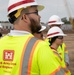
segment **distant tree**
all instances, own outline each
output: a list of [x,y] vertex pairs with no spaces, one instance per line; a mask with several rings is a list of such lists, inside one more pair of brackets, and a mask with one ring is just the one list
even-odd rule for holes
[[66,19],[68,18],[65,17],[61,19],[65,24],[70,24],[70,21]]

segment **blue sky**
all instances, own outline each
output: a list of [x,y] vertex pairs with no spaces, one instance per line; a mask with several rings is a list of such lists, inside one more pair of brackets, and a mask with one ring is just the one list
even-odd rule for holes
[[[40,4],[41,4],[45,6],[45,9],[38,13],[41,15],[41,22],[45,22],[46,23],[51,15],[57,15],[61,17],[61,18],[66,17],[68,18],[70,13],[70,16],[74,17],[74,7],[73,9],[74,5],[74,0],[67,0],[67,4],[68,4],[69,11],[67,11],[66,3],[64,1],[66,0],[35,0]],[[0,21],[7,21],[8,20],[7,17],[7,9],[9,0],[0,0]]]

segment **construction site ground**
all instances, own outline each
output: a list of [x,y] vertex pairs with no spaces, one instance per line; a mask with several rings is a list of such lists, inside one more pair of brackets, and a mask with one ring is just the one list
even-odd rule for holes
[[67,35],[64,39],[64,41],[66,44],[69,54],[70,64],[69,68],[72,74],[73,75],[74,75],[74,31],[64,31]]

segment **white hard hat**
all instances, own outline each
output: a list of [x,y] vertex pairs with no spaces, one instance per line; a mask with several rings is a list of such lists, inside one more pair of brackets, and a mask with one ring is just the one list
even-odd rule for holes
[[40,32],[46,29],[46,26],[41,26],[41,29],[38,31]]
[[49,18],[48,25],[50,25],[50,26],[55,24],[60,25],[64,24],[64,22],[62,22],[60,17],[56,15],[53,15]]
[[47,38],[51,38],[57,36],[65,36],[67,35],[63,33],[63,32],[59,27],[55,26],[49,29],[47,34]]
[[12,12],[19,9],[24,8],[28,8],[26,7],[37,5],[38,7],[38,9],[39,11],[43,9],[45,7],[41,5],[40,4],[39,6],[35,0],[9,0],[8,11],[8,15]]

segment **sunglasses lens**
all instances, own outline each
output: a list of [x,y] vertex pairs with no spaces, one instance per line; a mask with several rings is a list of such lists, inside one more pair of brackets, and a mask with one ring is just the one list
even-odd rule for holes
[[63,39],[63,36],[58,36],[58,39]]

